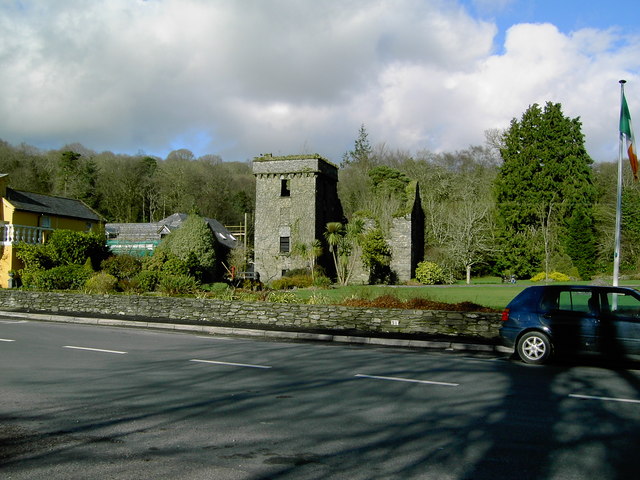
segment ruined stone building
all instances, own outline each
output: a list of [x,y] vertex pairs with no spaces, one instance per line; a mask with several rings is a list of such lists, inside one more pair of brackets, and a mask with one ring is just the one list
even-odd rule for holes
[[323,236],[328,222],[342,221],[343,213],[337,193],[338,167],[317,154],[276,157],[267,154],[253,160],[253,172],[256,177],[256,197],[254,243],[254,267],[263,282],[279,278],[288,270],[308,267],[308,260],[291,254],[294,243],[311,244],[316,238],[323,243],[323,253],[317,262],[330,274],[333,270],[333,264]]
[[[405,282],[415,277],[415,270],[418,263],[424,259],[424,237],[425,221],[424,212],[422,208],[418,183],[414,181],[407,188],[407,201],[392,218],[385,239],[391,250],[391,260],[390,267],[396,282]],[[351,283],[358,284],[365,284],[369,282],[369,271],[359,262],[352,275]],[[366,219],[367,228],[372,228],[376,225],[374,219]]]
[[416,181],[413,185],[413,195],[409,197],[406,210],[394,218],[387,241],[391,249],[392,257],[390,266],[399,281],[403,282],[414,278],[417,264],[424,259],[425,227],[425,218],[420,198],[419,185]]
[[[337,192],[338,172],[337,166],[317,154],[276,157],[269,154],[254,158],[253,169],[256,180],[255,234],[254,243],[254,268],[264,283],[279,278],[290,269],[310,267],[309,260],[291,253],[296,242],[309,245],[316,239],[321,241],[324,251],[318,262],[330,276],[335,272],[333,261],[324,237],[327,223],[343,221],[343,212]],[[392,252],[391,268],[399,282],[410,280],[414,275],[417,263],[423,259],[424,243],[424,218],[418,187],[415,183],[405,210],[393,219],[387,240]],[[353,283],[368,283],[368,273],[360,266],[353,277]]]

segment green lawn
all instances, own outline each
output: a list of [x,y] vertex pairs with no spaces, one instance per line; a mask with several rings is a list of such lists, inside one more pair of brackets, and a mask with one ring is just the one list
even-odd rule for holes
[[[372,299],[382,295],[393,295],[403,300],[414,298],[427,298],[431,300],[449,303],[471,302],[483,306],[499,310],[503,309],[518,293],[528,286],[536,284],[544,284],[540,282],[520,281],[516,284],[486,283],[486,280],[480,279],[470,285],[463,284],[430,286],[356,286],[334,287],[326,290],[300,289],[294,291],[296,295],[306,299],[314,295],[326,298],[329,303],[336,303],[349,298]],[[620,285],[640,287],[640,281],[621,281]],[[571,284],[588,284],[591,282],[571,282]]]

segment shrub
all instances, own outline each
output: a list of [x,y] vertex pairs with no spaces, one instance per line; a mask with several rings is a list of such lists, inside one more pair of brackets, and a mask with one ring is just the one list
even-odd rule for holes
[[271,282],[271,288],[278,290],[285,290],[293,288],[305,288],[311,286],[313,282],[311,276],[308,272],[306,273],[300,274],[293,276],[285,276],[279,279],[277,279]]
[[134,277],[131,281],[130,288],[134,291],[140,293],[151,292],[155,291],[158,285],[160,276],[159,272],[154,271],[150,270],[143,270]]
[[306,268],[295,268],[297,269],[292,269],[287,271],[283,276],[286,277],[309,276],[311,275],[310,269]]
[[312,305],[322,305],[330,303],[329,302],[329,298],[324,295],[316,293],[315,293],[309,297],[306,302],[307,304]]
[[313,282],[313,280],[310,274],[301,274],[303,275],[298,275],[291,277],[291,280],[294,287],[299,288],[305,288],[311,286]]
[[442,268],[434,262],[424,261],[418,264],[415,271],[416,280],[423,284],[428,285],[441,284],[446,282],[446,277]]
[[198,283],[194,278],[187,275],[181,275],[165,274],[160,277],[158,288],[164,295],[183,295],[195,293],[198,289]]
[[280,292],[270,292],[266,300],[269,302],[278,303],[286,303],[290,304],[295,303],[302,303],[302,300],[292,292],[282,291]]
[[386,283],[393,283],[392,278],[392,273],[390,268],[391,256],[391,249],[386,241],[382,232],[379,228],[375,228],[364,235],[361,242],[362,252],[362,260],[364,265],[369,271],[369,282],[373,284]]
[[[549,280],[560,282],[566,282],[570,280],[570,278],[568,275],[558,272],[554,271],[549,274],[548,277]],[[540,272],[530,279],[533,282],[538,282],[547,279],[547,276],[545,272]]]
[[172,232],[161,241],[161,249],[166,250],[183,261],[189,267],[192,274],[196,274],[205,279],[211,277],[216,267],[216,251],[218,245],[214,235],[206,220],[198,215],[189,215],[180,228]]
[[287,277],[283,277],[279,279],[277,279],[272,281],[270,285],[274,290],[285,290],[293,288],[293,283],[291,278]]
[[140,293],[142,292],[137,292],[136,287],[137,289],[137,284],[134,280],[135,276],[134,278],[130,278],[122,279],[117,281],[116,290],[121,291],[127,293]]
[[54,267],[54,263],[49,254],[48,249],[46,244],[33,244],[19,243],[15,245],[16,255],[24,264],[26,269],[33,271],[47,269]]
[[188,275],[190,269],[186,261],[178,257],[162,246],[155,250],[152,256],[144,258],[142,262],[142,271],[149,271],[162,272],[166,274],[177,275]]
[[82,232],[67,230],[54,230],[50,236],[46,243],[48,252],[51,258],[56,265],[81,264],[90,258],[94,267],[98,267],[103,259],[107,258],[109,250],[105,245],[104,236],[94,232]]
[[102,294],[111,293],[115,292],[118,281],[116,277],[108,273],[104,272],[101,272],[94,275],[87,280],[85,284],[85,290],[89,293],[98,293]]
[[202,285],[200,286],[200,290],[207,292],[207,296],[210,298],[214,298],[222,300],[234,300],[235,288],[231,287],[226,283],[220,282],[215,282],[217,283]]
[[555,281],[562,282],[566,282],[570,280],[570,278],[568,275],[558,272],[553,272],[550,274],[550,278]]
[[579,272],[577,267],[571,267],[568,272],[568,276],[572,279],[576,280],[580,280],[582,278]]
[[142,267],[141,261],[132,255],[122,254],[124,255],[114,255],[102,261],[101,265],[101,269],[119,280],[132,278],[140,272]]
[[162,268],[162,272],[171,275],[185,276],[189,274],[189,269],[186,262],[174,256],[170,256],[170,258],[163,264]]
[[142,267],[143,271],[154,271],[159,272],[162,270],[164,263],[168,260],[170,256],[168,252],[158,247],[151,256],[144,257],[142,261]]
[[314,279],[313,286],[321,288],[329,288],[332,284],[332,280],[328,277],[324,275],[319,275]]
[[[28,277],[29,284],[25,286],[43,290],[78,290],[84,288],[86,282],[91,276],[93,272],[85,266],[73,264],[71,265],[65,265],[46,270],[40,270],[35,272],[31,278]],[[23,283],[26,278],[23,275]]]
[[19,271],[20,278],[22,283],[22,286],[27,289],[32,288],[36,288],[37,278],[43,270],[38,268],[24,268]]
[[16,256],[24,262],[26,270],[45,270],[64,265],[80,265],[88,261],[91,263],[91,267],[98,266],[102,260],[108,256],[108,249],[104,243],[104,237],[97,233],[91,232],[81,232],[66,230],[54,230],[44,244],[27,244],[21,243],[16,246]]

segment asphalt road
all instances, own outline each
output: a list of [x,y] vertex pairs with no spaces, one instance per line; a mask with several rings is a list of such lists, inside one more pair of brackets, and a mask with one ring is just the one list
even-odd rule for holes
[[398,479],[637,479],[640,445],[640,372],[635,365],[612,366],[596,361],[565,362],[543,367],[530,367],[502,356],[436,352],[382,347],[266,341],[39,322],[0,318],[0,477],[4,479]]

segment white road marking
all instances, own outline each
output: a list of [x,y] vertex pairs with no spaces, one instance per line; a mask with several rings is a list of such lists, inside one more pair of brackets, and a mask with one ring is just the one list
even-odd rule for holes
[[6,339],[0,338],[0,341],[3,342],[15,342],[15,340],[10,339]]
[[119,354],[125,354],[128,352],[123,351],[119,351],[102,349],[86,347],[72,346],[63,346],[63,348],[81,350],[89,351],[106,353]]
[[192,337],[198,339],[219,340],[222,340],[226,341],[233,340],[232,338],[228,337],[220,337],[211,335],[207,336],[196,335],[196,336]]
[[452,383],[442,382],[422,380],[393,377],[378,376],[361,374],[356,374],[355,376],[360,378],[379,379],[384,380],[405,382],[427,384],[445,386],[456,387],[460,384]]
[[194,362],[212,364],[231,366],[246,367],[253,368],[266,369],[270,369],[273,367],[269,366],[261,365],[247,364],[227,362],[196,359],[192,359],[189,361]]
[[621,398],[608,397],[594,396],[575,394],[570,394],[569,397],[581,399],[594,400],[608,401],[612,401],[626,403],[631,403],[640,404],[640,400],[629,399]]
[[16,324],[27,323],[27,321],[25,320],[16,321],[14,320],[0,320],[0,323],[7,324]]

